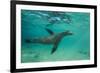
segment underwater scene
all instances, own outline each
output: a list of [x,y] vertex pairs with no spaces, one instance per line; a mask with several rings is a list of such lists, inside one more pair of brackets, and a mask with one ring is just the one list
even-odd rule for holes
[[90,58],[90,13],[86,12],[70,12],[56,11],[52,11],[34,10],[28,10],[22,9],[21,12],[21,63],[25,63],[40,62],[45,62],[62,61],[66,61],[83,60],[89,60]]

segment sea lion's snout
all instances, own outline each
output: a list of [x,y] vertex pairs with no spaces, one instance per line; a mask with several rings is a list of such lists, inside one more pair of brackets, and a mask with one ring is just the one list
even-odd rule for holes
[[70,31],[67,31],[68,36],[69,35],[73,35],[74,34]]
[[73,35],[73,33],[71,32],[69,32],[69,35]]

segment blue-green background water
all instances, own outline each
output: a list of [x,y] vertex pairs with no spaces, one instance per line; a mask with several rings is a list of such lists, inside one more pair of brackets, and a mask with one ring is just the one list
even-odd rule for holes
[[[90,15],[89,13],[79,12],[63,12],[45,11],[27,10],[21,10],[21,61],[22,63],[35,62],[42,62],[47,61],[45,62],[52,61],[60,61],[77,60],[86,60],[90,59]],[[53,45],[46,44],[46,45],[38,43],[27,43],[26,44],[25,39],[29,39],[38,37],[39,38],[49,36],[51,35],[45,30],[45,28],[49,28],[51,30],[56,34],[60,33],[61,32],[65,32],[63,31],[69,30],[74,34],[70,36],[66,36],[63,38],[58,46],[57,50],[52,54],[51,53],[51,52]]]

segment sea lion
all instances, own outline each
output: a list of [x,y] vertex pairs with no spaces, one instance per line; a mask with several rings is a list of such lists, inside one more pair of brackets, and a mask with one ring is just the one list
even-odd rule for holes
[[63,37],[74,34],[68,30],[57,34],[54,34],[50,29],[46,29],[50,34],[50,36],[46,37],[35,38],[31,39],[26,39],[25,41],[28,43],[34,43],[47,44],[53,44],[53,47],[51,53],[52,55],[57,49],[58,45]]

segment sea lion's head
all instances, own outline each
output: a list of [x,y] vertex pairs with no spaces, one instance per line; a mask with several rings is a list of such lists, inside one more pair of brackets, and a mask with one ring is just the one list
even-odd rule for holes
[[72,35],[74,34],[70,31],[68,30],[62,33],[64,35]]

